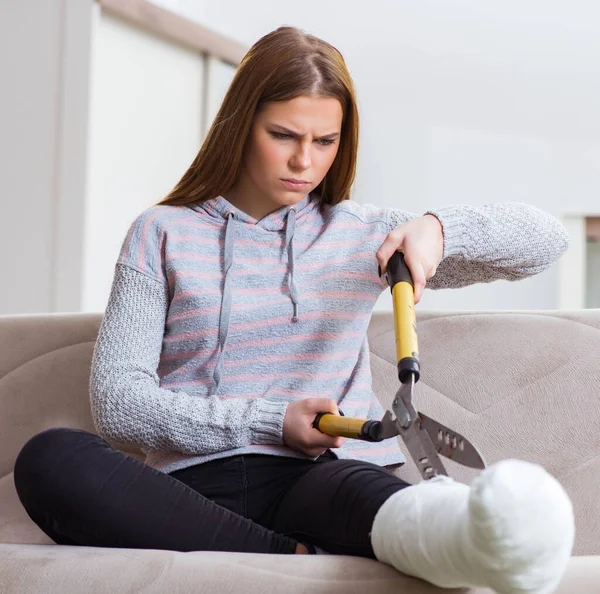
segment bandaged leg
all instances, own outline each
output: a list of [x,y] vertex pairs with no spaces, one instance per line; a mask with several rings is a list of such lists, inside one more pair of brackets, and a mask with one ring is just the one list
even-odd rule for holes
[[489,587],[501,594],[549,594],[557,587],[564,573],[572,551],[574,536],[574,517],[570,499],[558,481],[539,465],[517,460],[504,460],[488,467],[468,486],[442,475],[396,492],[385,501],[375,516],[371,534],[372,545],[377,559],[407,574],[421,578],[441,587]]

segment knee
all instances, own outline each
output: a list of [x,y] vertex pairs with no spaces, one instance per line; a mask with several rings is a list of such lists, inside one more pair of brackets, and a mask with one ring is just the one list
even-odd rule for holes
[[26,492],[29,485],[34,481],[41,479],[45,476],[51,476],[55,474],[56,466],[64,456],[65,452],[70,452],[85,440],[101,439],[90,432],[78,429],[57,427],[45,430],[31,437],[24,445],[17,456],[14,468],[14,478],[15,486],[19,495]]

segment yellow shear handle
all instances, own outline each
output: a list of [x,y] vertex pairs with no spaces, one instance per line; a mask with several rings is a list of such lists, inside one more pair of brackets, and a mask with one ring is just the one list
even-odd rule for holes
[[414,286],[411,274],[407,266],[402,252],[396,251],[389,260],[387,266],[388,282],[392,293],[396,343],[396,355],[398,367],[398,375],[401,382],[405,381],[409,373],[413,373],[417,382],[420,375],[420,368],[414,297]]
[[329,413],[319,413],[313,424],[313,426],[322,432],[330,435],[357,438],[361,435],[362,428],[365,423],[365,419],[356,418],[341,416]]
[[313,427],[331,436],[340,436],[368,441],[382,441],[383,437],[382,432],[382,422],[375,420],[370,420],[358,418],[345,417],[340,409],[340,415],[336,415],[331,413],[318,413],[313,423]]

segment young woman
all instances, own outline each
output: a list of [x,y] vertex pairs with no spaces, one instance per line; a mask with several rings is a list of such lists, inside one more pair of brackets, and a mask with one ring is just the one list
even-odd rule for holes
[[[425,288],[452,288],[498,279],[515,280],[539,273],[559,258],[569,242],[558,220],[537,208],[518,203],[450,207],[418,214],[348,200],[355,173],[359,124],[353,83],[340,53],[328,43],[291,27],[281,27],[259,40],[244,57],[197,157],[169,196],[135,218],[123,243],[93,356],[90,384],[92,416],[99,435],[76,429],[54,428],[32,437],[19,454],[14,473],[17,492],[30,517],[57,543],[95,546],[272,553],[330,553],[371,557],[444,587],[489,586],[501,592],[550,592],[562,576],[573,545],[573,518],[569,500],[557,481],[539,466],[511,459],[486,468],[470,488],[443,476],[411,486],[390,470],[405,463],[396,437],[376,444],[325,435],[311,426],[319,411],[380,420],[384,412],[372,389],[366,332],[373,307],[387,283],[382,272],[394,250],[402,250],[415,282],[415,302]],[[108,442],[139,445],[146,454],[145,464],[113,448]]]

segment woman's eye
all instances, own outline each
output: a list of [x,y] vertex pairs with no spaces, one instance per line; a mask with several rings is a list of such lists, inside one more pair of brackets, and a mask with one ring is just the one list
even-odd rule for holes
[[[284,139],[293,138],[292,136],[287,134],[275,132],[271,132],[272,136],[278,139]],[[336,141],[332,140],[326,139],[321,139],[317,141],[323,146],[328,146],[334,143]]]

